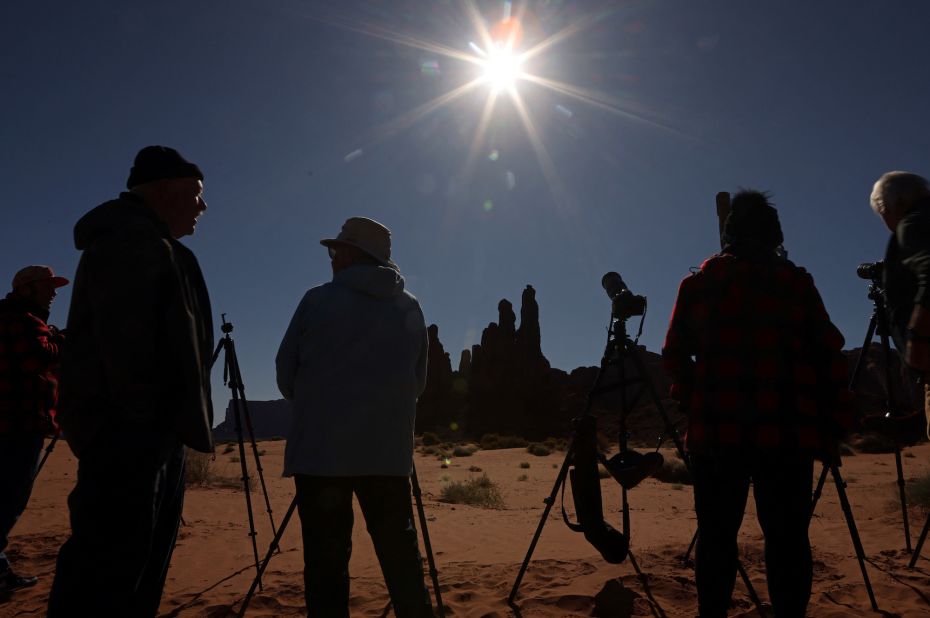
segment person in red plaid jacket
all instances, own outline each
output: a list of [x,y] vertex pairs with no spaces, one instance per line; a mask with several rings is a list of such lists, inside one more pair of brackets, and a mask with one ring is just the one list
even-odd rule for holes
[[839,439],[852,422],[851,395],[847,389],[848,365],[842,353],[843,337],[830,320],[810,274],[779,255],[783,237],[778,216],[765,194],[746,190],[734,196],[724,230],[724,251],[707,259],[699,270],[681,282],[662,354],[665,368],[672,379],[672,394],[688,417],[686,446],[693,465],[695,504],[699,533],[696,560],[696,577],[700,618],[726,617],[737,571],[737,536],[752,483],[759,521],[765,537],[766,569],[770,596],[776,616],[803,616],[811,593],[812,561],[808,536],[814,459],[835,459]]
[[25,509],[30,496],[39,458],[46,435],[57,435],[58,429],[55,419],[59,349],[64,337],[55,327],[47,324],[52,301],[55,297],[57,288],[69,283],[67,279],[55,276],[51,268],[44,266],[27,266],[14,276],[12,290],[0,303],[0,594],[33,585],[38,581],[35,577],[26,577],[15,574],[5,553],[11,529]]

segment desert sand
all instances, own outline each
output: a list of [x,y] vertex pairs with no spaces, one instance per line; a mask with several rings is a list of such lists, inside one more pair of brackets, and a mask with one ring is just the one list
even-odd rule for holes
[[[565,453],[536,457],[521,449],[479,451],[469,457],[454,458],[445,470],[435,456],[417,455],[416,460],[447,616],[695,616],[696,598],[692,567],[680,559],[695,529],[691,488],[648,479],[630,492],[633,551],[646,579],[638,579],[630,562],[609,566],[581,536],[570,531],[553,508],[517,598],[518,614],[505,603]],[[254,575],[243,491],[215,486],[188,489],[182,527],[161,606],[161,616],[225,616],[237,608]],[[868,559],[867,566],[879,605],[885,616],[930,616],[930,545],[914,570],[908,569],[900,512],[896,506],[894,456],[860,454],[846,458],[842,469]],[[40,576],[40,585],[0,600],[0,616],[43,616],[58,548],[68,535],[67,495],[75,480],[76,460],[62,444],[43,471],[28,508],[14,531],[9,553],[19,571]],[[816,567],[810,617],[873,616],[834,487],[829,483],[810,527]],[[264,579],[264,591],[252,601],[249,616],[297,616],[303,614],[302,563],[299,521],[295,516],[283,537],[282,553],[274,558]],[[358,616],[382,616],[388,599],[361,514],[357,513],[351,569],[351,613]],[[439,502],[442,484],[485,474],[501,486],[506,508],[488,509]],[[261,442],[263,465],[277,523],[284,516],[293,494],[293,481],[281,477],[284,441]],[[760,532],[751,501],[741,534],[741,556],[760,597],[767,599]],[[905,477],[910,479],[930,472],[930,444],[905,450]],[[253,491],[259,548],[263,554],[273,537],[260,491]],[[614,480],[602,481],[609,522],[619,528],[620,491]],[[758,616],[742,584],[737,582],[731,616]],[[238,476],[239,465],[219,446],[213,473],[230,478]],[[915,509],[910,512],[914,543],[927,514]]]

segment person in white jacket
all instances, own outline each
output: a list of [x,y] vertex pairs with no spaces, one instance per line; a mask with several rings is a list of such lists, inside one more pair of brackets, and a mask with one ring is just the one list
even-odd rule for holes
[[378,222],[361,217],[348,218],[337,238],[320,241],[328,248],[333,270],[332,281],[308,290],[298,306],[275,357],[279,390],[292,403],[293,419],[287,438],[284,475],[294,476],[303,536],[305,595],[309,616],[349,616],[349,564],[353,518],[352,495],[356,495],[377,553],[396,616],[401,618],[434,616],[425,583],[411,504],[410,476],[413,463],[413,433],[417,399],[426,382],[427,333],[422,312],[416,298],[404,289],[404,280],[391,257],[390,231]]

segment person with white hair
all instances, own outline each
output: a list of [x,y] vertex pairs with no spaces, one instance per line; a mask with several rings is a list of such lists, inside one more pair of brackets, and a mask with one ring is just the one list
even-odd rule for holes
[[924,376],[925,400],[925,411],[930,420],[930,388],[927,377],[930,372],[930,184],[926,178],[910,172],[894,171],[883,174],[875,183],[870,200],[872,209],[879,215],[892,234],[886,251],[882,276],[888,309],[890,331],[896,347],[910,367]]

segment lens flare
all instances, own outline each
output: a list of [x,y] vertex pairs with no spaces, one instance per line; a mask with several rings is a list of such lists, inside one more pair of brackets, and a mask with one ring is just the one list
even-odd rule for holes
[[518,79],[524,75],[521,68],[522,58],[518,55],[508,46],[495,45],[488,52],[486,57],[482,59],[483,73],[484,80],[490,84],[493,90],[497,91],[510,89]]

